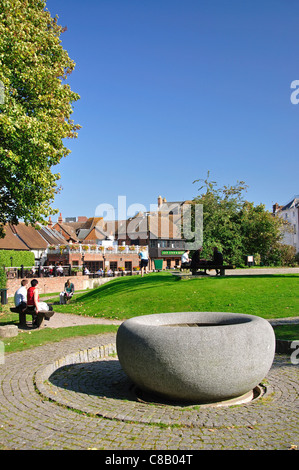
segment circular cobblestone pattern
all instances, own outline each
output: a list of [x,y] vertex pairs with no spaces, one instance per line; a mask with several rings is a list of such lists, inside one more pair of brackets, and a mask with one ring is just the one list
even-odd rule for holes
[[135,450],[270,449],[299,449],[299,411],[298,402],[299,380],[299,366],[292,363],[288,355],[276,355],[273,365],[263,383],[264,395],[246,404],[221,407],[211,407],[153,402],[148,402],[148,397],[140,396],[123,372],[115,354],[115,335],[104,335],[68,340],[22,352],[6,355],[4,364],[0,364],[0,449],[70,449]]

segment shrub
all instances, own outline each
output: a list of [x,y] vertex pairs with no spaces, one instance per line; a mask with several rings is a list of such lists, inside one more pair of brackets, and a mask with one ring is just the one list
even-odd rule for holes
[[292,245],[281,244],[280,248],[280,252],[281,264],[284,266],[294,266],[297,264],[296,259],[296,251],[295,247],[291,246]]

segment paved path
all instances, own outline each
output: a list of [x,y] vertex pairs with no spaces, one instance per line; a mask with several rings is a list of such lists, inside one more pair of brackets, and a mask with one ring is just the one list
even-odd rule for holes
[[0,449],[22,450],[31,449],[51,450],[55,449],[68,450],[91,449],[114,450],[152,450],[251,449],[299,449],[299,408],[298,403],[299,381],[299,365],[293,364],[288,356],[277,355],[266,380],[265,395],[249,404],[230,407],[215,408],[176,406],[169,404],[147,403],[146,397],[139,395],[130,384],[120,368],[117,357],[109,355],[115,350],[115,335],[109,334],[67,340],[4,356],[4,364],[0,364]]
[[227,270],[226,273],[228,275],[261,275],[282,274],[299,274],[299,267],[295,267],[275,268],[276,267],[270,268],[265,268],[267,267],[263,268],[246,268],[231,270]]
[[[232,407],[209,408],[194,406],[184,406],[147,402],[148,397],[140,395],[130,384],[121,369],[116,356],[108,354],[115,352],[115,335],[109,334],[66,340],[18,353],[4,355],[4,364],[0,364],[0,450],[81,450],[89,449],[112,450],[161,450],[172,451],[218,450],[222,449],[243,450],[299,449],[299,400],[299,365],[291,362],[290,355],[277,355],[264,383],[264,395],[249,403]],[[90,319],[73,315],[55,314],[47,326],[52,328],[90,323],[105,323],[104,319]],[[257,274],[252,270],[240,270],[240,274]],[[269,269],[265,273],[259,270],[259,274],[270,274]],[[298,323],[298,317],[289,320]],[[289,272],[299,272],[293,269]],[[294,359],[299,359],[299,353]]]
[[[50,320],[51,321],[45,321],[45,328],[59,328],[64,327],[85,325],[94,324],[101,324],[118,325],[122,323],[122,321],[114,320],[110,320],[102,318],[84,316],[75,314],[60,313],[56,312]],[[55,305],[54,308],[55,310]]]

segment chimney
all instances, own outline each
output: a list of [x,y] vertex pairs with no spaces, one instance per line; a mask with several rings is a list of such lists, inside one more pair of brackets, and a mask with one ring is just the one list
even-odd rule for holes
[[160,196],[158,196],[158,209],[162,204],[162,197]]
[[280,207],[278,204],[279,203],[275,203],[273,206],[273,214],[275,215],[278,210]]
[[51,218],[51,216],[49,216],[48,227],[49,228],[51,229],[53,225]]
[[58,223],[62,223],[63,221],[62,215],[61,212],[58,218]]

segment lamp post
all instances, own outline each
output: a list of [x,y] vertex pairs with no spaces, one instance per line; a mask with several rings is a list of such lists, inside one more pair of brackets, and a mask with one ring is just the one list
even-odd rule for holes
[[84,252],[82,255],[82,275],[84,275],[85,266],[84,265]]

